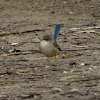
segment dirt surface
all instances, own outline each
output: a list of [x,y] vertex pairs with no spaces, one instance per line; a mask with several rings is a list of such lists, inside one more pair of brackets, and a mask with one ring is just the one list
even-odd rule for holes
[[[100,0],[0,0],[0,100],[100,100]],[[61,23],[62,27],[57,41],[60,46],[62,51],[58,53],[56,63],[54,58],[50,58],[48,63],[44,63],[46,60],[44,56],[39,51],[39,43],[41,39],[44,34],[54,34],[55,25]]]

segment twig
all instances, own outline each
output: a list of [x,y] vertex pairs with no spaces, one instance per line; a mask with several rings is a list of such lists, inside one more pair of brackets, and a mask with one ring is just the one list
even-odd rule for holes
[[39,31],[45,31],[45,29],[36,29],[32,30],[29,30],[21,32],[17,32],[7,33],[1,33],[0,36],[10,35],[15,34],[19,34],[32,32]]
[[100,77],[95,77],[93,78],[85,78],[77,80],[70,81],[70,84],[72,82],[76,82],[85,81],[98,80],[100,80]]
[[[15,59],[5,58],[0,60],[5,60],[12,61],[10,60],[17,61],[29,61],[42,60],[47,59],[47,57],[39,57],[35,58],[21,58]],[[60,55],[56,56],[56,58],[64,58],[74,56],[74,54],[62,54],[64,55]],[[49,57],[52,59],[52,58],[55,59],[55,57]],[[14,54],[13,52],[12,54]]]

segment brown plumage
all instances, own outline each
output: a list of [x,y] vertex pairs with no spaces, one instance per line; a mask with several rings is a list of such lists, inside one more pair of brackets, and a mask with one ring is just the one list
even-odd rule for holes
[[44,35],[42,41],[40,43],[40,47],[39,47],[42,54],[43,54],[48,57],[56,56],[57,52],[60,50],[61,50],[59,45],[58,45],[56,41],[54,41],[53,37],[50,35]]

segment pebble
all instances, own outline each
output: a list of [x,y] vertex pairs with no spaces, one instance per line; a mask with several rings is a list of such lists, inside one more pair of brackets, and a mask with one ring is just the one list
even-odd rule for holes
[[62,77],[61,76],[60,81],[66,81],[67,79],[67,77]]
[[11,53],[15,51],[15,49],[11,49],[7,52]]
[[75,31],[80,30],[80,28],[70,28],[71,31]]
[[9,45],[15,46],[19,44],[20,43],[12,43]]
[[63,71],[63,73],[67,73],[67,71]]
[[39,42],[41,41],[37,38],[35,38],[31,41],[35,42]]
[[86,64],[84,63],[79,64],[82,66],[83,66]]
[[53,88],[52,91],[52,93],[57,93],[62,92],[62,89],[58,88]]

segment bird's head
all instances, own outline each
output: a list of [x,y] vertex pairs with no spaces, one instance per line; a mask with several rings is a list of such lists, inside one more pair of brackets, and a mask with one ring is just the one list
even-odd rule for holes
[[53,39],[54,38],[50,35],[44,35],[42,39],[43,40],[48,41],[52,41]]

